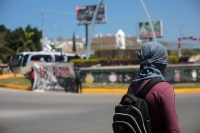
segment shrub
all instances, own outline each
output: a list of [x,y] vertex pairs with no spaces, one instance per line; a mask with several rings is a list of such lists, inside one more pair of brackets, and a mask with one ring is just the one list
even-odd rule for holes
[[85,59],[72,59],[68,62],[73,63],[84,64],[85,63]]
[[168,56],[168,63],[178,63],[179,62],[179,58],[176,56]]

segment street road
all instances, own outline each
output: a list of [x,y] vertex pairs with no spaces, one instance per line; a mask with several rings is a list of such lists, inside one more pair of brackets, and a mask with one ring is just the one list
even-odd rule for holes
[[[113,133],[112,128],[112,118],[114,114],[114,108],[119,102],[121,98],[122,94],[78,94],[55,92],[42,92],[44,93],[26,91],[12,90],[0,88],[0,133]],[[188,94],[176,94],[176,101],[177,109],[180,123],[181,133],[200,133],[200,125],[199,127],[200,119],[200,93],[192,93]]]

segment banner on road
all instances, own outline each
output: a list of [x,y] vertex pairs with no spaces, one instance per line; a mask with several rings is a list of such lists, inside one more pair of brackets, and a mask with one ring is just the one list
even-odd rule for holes
[[33,90],[37,90],[54,91],[67,91],[74,92],[76,88],[75,85],[75,76],[73,64],[69,63],[36,63],[33,65],[35,77],[33,87],[32,91]]

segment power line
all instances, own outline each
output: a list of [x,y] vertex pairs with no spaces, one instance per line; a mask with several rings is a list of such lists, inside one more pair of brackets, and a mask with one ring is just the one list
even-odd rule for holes
[[52,12],[64,14],[72,15],[76,15],[76,13],[67,12],[63,11],[50,10],[48,10],[44,9],[45,13],[47,11],[48,12]]
[[11,14],[24,13],[34,12],[38,12],[40,10],[24,10],[18,11],[20,10],[16,11],[4,11],[0,12],[0,14]]
[[75,22],[76,24],[76,21],[63,19],[56,18],[48,17],[44,17],[48,19],[63,21],[70,22]]

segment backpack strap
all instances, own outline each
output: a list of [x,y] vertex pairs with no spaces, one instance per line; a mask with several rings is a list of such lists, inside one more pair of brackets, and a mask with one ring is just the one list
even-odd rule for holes
[[145,97],[149,91],[150,91],[152,87],[156,85],[156,84],[160,82],[165,82],[159,78],[152,78],[154,79],[150,79],[144,86],[136,95],[137,96],[142,97],[140,98],[145,98]]

